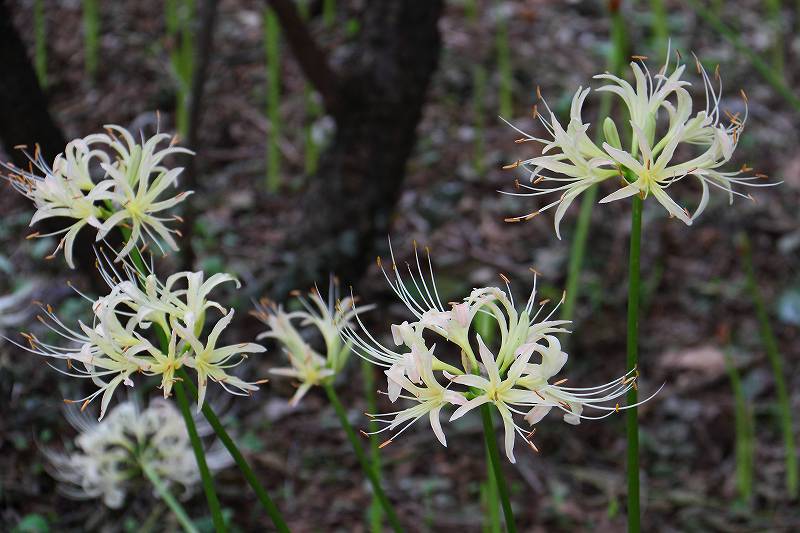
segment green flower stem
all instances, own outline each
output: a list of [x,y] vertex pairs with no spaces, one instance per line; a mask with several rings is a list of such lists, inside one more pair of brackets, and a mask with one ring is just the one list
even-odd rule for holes
[[47,75],[47,31],[44,11],[43,0],[34,0],[33,8],[34,26],[34,64],[36,73],[39,83],[42,88],[46,88],[48,84]]
[[[268,514],[277,530],[282,533],[288,533],[289,529],[281,513],[267,492],[261,484],[247,461],[233,440],[224,428],[221,422],[211,407],[207,403],[202,406],[202,412],[216,434],[231,455],[247,481],[256,494],[262,506]],[[189,377],[184,368],[176,370],[176,375],[182,380],[191,395],[196,399],[198,390]]]
[[757,284],[752,258],[752,253],[749,238],[743,232],[740,236],[740,250],[747,278],[747,287],[754,304],[759,325],[762,342],[772,368],[778,400],[779,414],[784,443],[786,467],[786,485],[791,498],[795,499],[798,494],[798,466],[794,436],[790,400],[785,379],[784,363],[771,327],[768,313]]
[[753,490],[754,456],[755,440],[753,413],[746,396],[739,373],[728,349],[725,351],[725,363],[734,396],[736,479],[736,484],[741,499],[747,506],[751,502]]
[[487,481],[481,488],[485,499],[485,503],[487,510],[484,520],[484,533],[502,533],[502,524],[500,514],[498,487],[491,460],[487,448],[486,453],[486,465]]
[[[370,362],[365,359],[361,359],[361,369],[367,412],[372,413],[377,413],[377,397],[375,385],[374,366]],[[377,497],[373,495],[373,500],[369,511],[370,521],[370,529],[371,533],[380,533],[382,524],[382,511],[381,503]],[[375,474],[379,480],[382,476],[379,443],[376,435],[371,435],[369,439],[370,443],[370,457]],[[374,432],[378,429],[378,425],[374,420],[370,419],[368,426],[370,432]]]
[[[640,250],[642,227],[642,217],[643,201],[639,195],[634,195],[632,205],[629,268],[628,306],[627,315],[627,370],[632,370],[638,368],[639,307],[640,291]],[[640,527],[639,449],[638,428],[638,408],[632,407],[626,410],[628,499],[628,533],[639,533]],[[638,390],[634,386],[627,394],[627,403],[630,407],[638,402]]]
[[665,56],[669,40],[669,29],[667,9],[663,0],[650,0],[651,11],[653,19],[653,23],[652,27],[653,33],[653,38],[655,42],[655,49],[659,57]]
[[173,387],[175,391],[178,405],[183,416],[194,452],[197,464],[199,469],[204,490],[211,514],[214,527],[216,532],[224,532],[226,529],[219,502],[214,486],[212,477],[206,461],[204,448],[198,434],[197,429],[190,408],[182,380],[189,381],[181,375],[182,379],[176,380]]
[[516,528],[508,492],[507,484],[502,471],[502,465],[497,445],[491,413],[491,407],[487,402],[481,406],[481,415],[483,424],[484,438],[490,462],[491,469],[493,470],[506,524],[506,531],[509,533],[516,533]]
[[84,60],[85,70],[91,80],[93,81],[97,70],[98,60],[99,41],[100,25],[100,12],[99,14],[100,3],[96,0],[83,0],[82,4],[83,12],[84,52]]
[[397,532],[405,531],[400,523],[395,511],[388,499],[381,485],[380,480],[369,460],[352,426],[348,420],[346,411],[335,391],[332,384],[328,383],[323,386],[331,403],[350,442],[362,468],[372,485],[374,494],[380,502],[391,526]]
[[173,512],[185,532],[190,533],[198,533],[198,529],[194,525],[184,509],[181,505],[169,491],[167,486],[150,465],[144,461],[140,464],[142,471],[152,484],[160,497]]
[[[573,319],[580,286],[579,282],[583,264],[591,219],[591,215],[598,193],[598,185],[593,185],[586,190],[580,202],[580,209],[570,250],[566,288],[566,297],[562,309],[562,319],[569,320]],[[609,72],[619,75],[626,62],[626,36],[625,23],[619,10],[610,11],[611,27],[611,42],[612,46],[608,61]],[[610,115],[612,104],[612,92],[603,92],[600,98],[596,136],[595,140],[599,141],[602,137],[602,124],[604,119]]]

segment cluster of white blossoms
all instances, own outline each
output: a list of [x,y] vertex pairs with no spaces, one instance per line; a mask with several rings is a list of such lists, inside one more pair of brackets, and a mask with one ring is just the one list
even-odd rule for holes
[[[560,239],[560,222],[571,203],[592,185],[611,179],[622,179],[623,187],[599,200],[604,203],[639,194],[643,198],[652,195],[671,215],[690,225],[705,209],[708,202],[709,185],[723,189],[733,202],[733,196],[750,197],[733,189],[737,184],[758,187],[770,186],[778,183],[756,183],[766,178],[763,174],[747,175],[752,169],[744,167],[737,171],[720,171],[721,167],[730,161],[747,119],[747,100],[743,91],[744,113],[726,114],[727,124],[723,123],[720,102],[722,87],[718,71],[714,75],[718,82],[716,91],[708,73],[696,57],[696,65],[705,89],[705,108],[693,114],[693,100],[687,88],[691,83],[681,79],[686,69],[679,56],[672,71],[668,51],[666,63],[653,77],[641,56],[631,63],[636,85],[608,73],[598,75],[594,78],[610,82],[596,90],[612,93],[620,98],[629,114],[630,149],[624,150],[615,121],[607,117],[602,126],[604,141],[599,147],[588,135],[589,124],[582,120],[582,107],[591,89],[579,87],[572,100],[569,121],[565,129],[541,97],[548,116],[542,116],[534,106],[534,112],[549,135],[545,138],[535,137],[509,124],[523,136],[516,143],[536,142],[542,145],[541,155],[507,165],[506,169],[522,166],[529,171],[530,185],[516,182],[519,192],[505,193],[517,196],[537,196],[558,193],[559,197],[542,208],[525,215],[506,219],[509,223],[528,220],[555,206],[555,232]],[[668,196],[667,188],[689,176],[696,178],[701,188],[701,198],[693,214]]]
[[[299,383],[298,389],[290,401],[290,405],[295,406],[312,387],[323,385],[343,369],[351,352],[351,343],[342,341],[342,331],[345,327],[352,328],[352,320],[356,313],[371,310],[374,306],[355,306],[356,299],[351,296],[338,300],[338,285],[332,277],[329,286],[327,302],[316,287],[305,298],[299,291],[292,293],[303,309],[287,313],[281,306],[267,300],[263,300],[256,304],[256,309],[252,314],[270,328],[258,336],[257,340],[268,338],[276,340],[281,346],[291,366],[271,369],[270,373],[277,375],[296,379]],[[302,328],[315,327],[321,335],[324,342],[324,356],[315,350],[298,329],[295,322]]]
[[[234,282],[239,288],[239,282],[229,274],[217,273],[206,279],[203,272],[181,272],[170,275],[163,284],[153,272],[141,272],[124,260],[119,268],[106,256],[100,253],[98,264],[100,272],[110,289],[109,294],[94,300],[87,297],[92,303],[93,320],[91,324],[80,322],[74,327],[67,326],[49,306],[42,306],[43,315],[37,318],[68,343],[65,347],[41,340],[31,333],[23,333],[29,344],[28,351],[47,357],[67,361],[67,370],[58,370],[69,376],[91,379],[98,389],[82,400],[84,406],[102,394],[100,413],[101,420],[115,391],[120,384],[133,387],[135,375],[160,376],[164,398],[170,395],[176,372],[184,366],[196,371],[198,384],[198,411],[202,406],[210,379],[232,394],[247,395],[256,390],[263,381],[247,382],[227,372],[238,365],[251,353],[265,352],[264,347],[250,342],[218,347],[219,337],[232,320],[235,312],[208,298],[211,291],[221,283]],[[203,334],[212,314],[220,315],[207,334]]]
[[125,245],[118,253],[117,259],[124,257],[137,247],[146,245],[146,236],[160,251],[164,252],[163,243],[174,251],[178,249],[172,234],[180,235],[179,230],[168,228],[167,223],[181,219],[176,215],[166,216],[162,213],[184,200],[193,191],[184,191],[170,197],[164,197],[168,188],[176,186],[182,168],[169,169],[162,164],[167,156],[180,153],[193,154],[189,150],[173,146],[169,135],[157,134],[138,143],[130,132],[116,125],[106,125],[107,133],[95,134],[71,141],[50,167],[36,148],[28,171],[6,164],[10,173],[7,178],[16,189],[33,201],[36,209],[30,225],[49,218],[65,218],[74,220],[68,227],[47,234],[35,233],[31,237],[62,236],[51,258],[63,248],[67,265],[74,269],[73,244],[79,231],[87,225],[97,229],[96,240],[102,240],[114,227],[121,227],[130,232]]
[[[74,442],[75,451],[63,452],[49,449],[44,450],[49,466],[48,471],[63,484],[59,488],[65,495],[77,499],[102,498],[106,506],[117,509],[123,506],[127,492],[136,492],[141,485],[144,471],[149,470],[168,486],[183,488],[185,496],[189,496],[200,481],[200,474],[195,461],[188,433],[182,416],[171,402],[155,399],[143,410],[134,401],[126,401],[114,407],[102,422],[95,422],[70,408],[66,409],[67,418],[79,433]],[[233,461],[224,450],[212,448],[205,453],[209,468],[214,471],[224,468]],[[200,426],[200,430],[206,435],[211,428]]]
[[[369,416],[385,426],[376,433],[397,431],[384,445],[389,443],[419,419],[427,415],[437,439],[446,447],[446,440],[440,419],[440,411],[449,405],[456,407],[449,420],[456,420],[474,408],[487,404],[494,406],[501,416],[505,430],[505,450],[509,461],[515,462],[513,450],[517,434],[536,451],[531,438],[533,430],[522,427],[514,418],[517,414],[532,427],[554,408],[564,413],[564,421],[577,425],[581,419],[600,419],[632,406],[620,406],[616,401],[636,385],[637,373],[635,369],[608,383],[590,388],[565,387],[566,378],[550,383],[568,359],[556,335],[569,332],[565,327],[570,321],[553,319],[560,303],[547,312],[543,311],[550,301],[536,302],[536,279],[534,274],[533,289],[523,308],[517,309],[507,282],[507,292],[495,287],[477,288],[460,302],[451,303],[448,310],[441,302],[435,282],[429,254],[425,275],[415,247],[416,267],[406,264],[410,281],[405,282],[392,254],[392,277],[381,267],[392,289],[417,320],[391,326],[395,349],[388,348],[367,332],[356,313],[355,320],[366,333],[362,336],[349,326],[342,332],[358,355],[386,369],[388,396],[393,403],[401,398],[415,402],[410,408]],[[478,334],[471,340],[471,330],[477,313],[483,313],[494,320],[500,333],[499,345],[493,351]],[[425,338],[426,331],[438,337],[460,350],[460,366],[447,363],[434,354],[437,347]]]

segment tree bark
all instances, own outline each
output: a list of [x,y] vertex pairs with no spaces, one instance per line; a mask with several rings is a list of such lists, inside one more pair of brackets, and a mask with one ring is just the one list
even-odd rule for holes
[[[0,141],[16,166],[26,168],[29,162],[27,156],[15,147],[23,145],[28,147],[29,153],[33,154],[35,146],[39,146],[40,153],[48,163],[52,163],[57,154],[63,152],[66,142],[64,135],[50,113],[46,96],[40,86],[24,42],[13,23],[7,0],[0,0],[0,63],[4,71],[0,78]],[[88,228],[80,232],[73,246],[77,269],[86,277],[92,290],[100,294],[107,293],[107,287],[95,271],[94,236]],[[41,220],[33,229],[45,234],[64,228],[66,223],[62,218]],[[41,264],[42,269],[53,273],[65,271],[66,265],[60,253],[54,260]]]
[[0,0],[0,64],[4,70],[0,78],[0,140],[14,163],[20,166],[27,166],[27,157],[14,147],[26,144],[32,151],[35,144],[38,144],[46,160],[51,161],[66,145],[65,137],[49,112],[46,97],[39,84],[24,43],[13,23],[7,0]]
[[346,71],[339,74],[335,110],[336,133],[331,145],[322,155],[318,171],[303,200],[304,223],[287,237],[286,248],[293,251],[294,264],[287,275],[275,284],[273,294],[280,295],[292,288],[305,288],[316,281],[326,279],[329,273],[335,273],[346,283],[353,283],[362,276],[377,248],[378,240],[383,241],[388,233],[392,215],[401,190],[407,161],[415,145],[417,124],[420,120],[428,86],[437,66],[441,42],[438,25],[443,6],[442,0],[405,0],[389,1],[373,0],[366,3],[359,44],[354,48]]

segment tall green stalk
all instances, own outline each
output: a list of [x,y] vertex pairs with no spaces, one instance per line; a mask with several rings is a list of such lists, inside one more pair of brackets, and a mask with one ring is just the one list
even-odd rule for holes
[[328,383],[323,386],[329,399],[333,407],[357,457],[362,469],[367,476],[372,485],[374,495],[378,498],[389,522],[395,532],[402,532],[404,530],[400,523],[396,513],[382,487],[379,479],[373,466],[370,462],[361,444],[357,435],[348,419],[346,411],[334,389],[332,384]]
[[[580,201],[580,209],[571,245],[568,267],[568,274],[566,284],[566,297],[562,309],[562,318],[570,321],[573,317],[580,289],[580,279],[588,237],[591,215],[598,192],[598,185],[593,185],[584,192]],[[626,62],[626,34],[625,23],[619,9],[609,11],[611,22],[611,47],[608,59],[608,68],[610,72],[619,75]],[[603,119],[611,114],[612,96],[611,92],[603,92],[600,97],[600,101],[597,124],[596,141],[601,139],[602,133],[601,127]]]
[[336,19],[336,0],[323,0],[323,4],[322,13],[323,23],[325,27],[331,27],[335,23]]
[[485,91],[487,80],[486,71],[483,65],[477,64],[473,68],[473,102],[474,124],[474,144],[473,167],[477,175],[480,176],[486,171],[485,156],[486,151],[485,144]]
[[167,486],[150,465],[142,461],[141,468],[143,473],[151,483],[160,497],[173,513],[183,529],[187,533],[198,533],[198,531],[182,506],[170,492]]
[[[214,411],[206,402],[202,408],[202,412],[217,436],[231,455],[250,486],[256,494],[261,505],[268,514],[276,529],[282,533],[288,533],[289,529],[281,513],[267,492],[263,487],[236,444],[227,432]],[[197,398],[197,388],[191,380],[183,367],[176,371],[176,375],[180,378],[193,398]]]
[[35,0],[33,7],[34,29],[34,64],[36,73],[39,83],[42,88],[46,88],[48,83],[47,76],[47,67],[46,22],[43,5],[43,0]]
[[[486,446],[486,462],[487,480],[481,486],[482,495],[484,499],[487,511],[484,521],[484,530],[488,533],[501,533],[502,529],[502,524],[500,516],[500,508],[499,503],[500,499],[498,483],[488,446]],[[479,312],[475,316],[475,331],[484,341],[488,345],[492,345],[496,338],[498,332],[496,319],[491,315]]]
[[182,380],[180,379],[175,381],[173,388],[175,391],[178,405],[183,417],[190,439],[200,473],[204,490],[211,514],[214,527],[216,532],[224,532],[226,529],[219,501],[214,486],[213,480],[206,461],[204,448],[202,442],[199,437],[189,404]]
[[498,90],[499,106],[499,112],[501,116],[507,117],[511,117],[513,113],[513,93],[512,80],[513,74],[512,69],[509,36],[509,23],[505,16],[500,16],[497,22],[496,39],[497,63],[500,78]]
[[795,110],[800,111],[800,99],[785,83],[782,76],[771,68],[769,64],[741,40],[736,32],[728,26],[711,10],[702,3],[696,0],[683,0],[718,33],[735,47],[737,51],[747,57],[751,64],[761,75]]
[[100,23],[99,5],[97,0],[84,0],[82,5],[83,11],[84,51],[84,62],[85,70],[90,79],[94,79],[96,73],[98,62]]
[[509,497],[508,488],[502,469],[502,464],[499,453],[497,443],[491,412],[491,406],[488,404],[484,404],[480,407],[483,426],[484,440],[489,459],[490,466],[497,486],[497,490],[505,518],[506,530],[509,533],[516,533],[516,528],[513,513]]
[[782,15],[781,11],[782,5],[782,0],[766,0],[767,16],[768,22],[771,27],[771,32],[773,40],[771,53],[772,59],[772,67],[777,74],[782,77],[784,76],[784,63],[782,26]]
[[[374,371],[375,371],[374,365],[364,358],[361,358],[361,369],[363,386],[366,402],[367,412],[372,413],[377,413],[377,398]],[[382,521],[383,515],[381,501],[373,494],[372,503],[369,510],[370,528],[371,533],[379,533],[382,529]],[[377,435],[370,435],[370,457],[373,469],[379,480],[382,476],[381,469],[381,462],[379,446]],[[371,434],[378,430],[378,425],[374,420],[370,419],[368,423],[368,428]]]
[[650,0],[651,10],[651,14],[653,18],[653,22],[652,26],[653,32],[654,46],[659,58],[665,55],[669,40],[668,16],[664,0]]
[[747,287],[754,304],[759,325],[759,329],[762,342],[772,368],[778,400],[779,417],[784,443],[786,471],[786,484],[790,497],[794,500],[798,495],[798,465],[793,428],[791,401],[789,397],[784,371],[785,365],[770,323],[770,318],[762,296],[758,288],[752,257],[751,245],[748,237],[745,233],[741,233],[739,238],[741,255],[747,279]]
[[725,362],[734,395],[735,432],[736,482],[738,492],[743,502],[749,503],[752,497],[753,485],[754,451],[755,440],[753,412],[748,402],[743,389],[739,372],[735,365],[729,352],[725,352]]
[[176,128],[179,134],[184,137],[188,136],[189,122],[189,102],[191,83],[194,67],[194,30],[193,25],[195,6],[194,0],[167,0],[165,6],[165,13],[167,34],[171,41],[172,47],[170,59],[177,81],[176,117],[175,118]]
[[279,142],[281,130],[280,103],[280,77],[281,73],[280,52],[280,26],[276,15],[271,8],[267,7],[264,12],[264,42],[266,59],[267,79],[267,96],[266,111],[270,126],[267,141],[266,164],[266,187],[269,192],[276,192],[280,186],[280,153]]
[[[640,289],[640,251],[642,228],[642,219],[643,201],[639,195],[634,195],[632,205],[629,263],[629,276],[627,326],[627,371],[638,368],[639,309]],[[627,459],[628,497],[628,533],[636,533],[640,532],[640,512],[638,410],[637,406],[626,409]],[[638,401],[638,392],[635,386],[627,393],[626,401],[628,406],[634,406]]]

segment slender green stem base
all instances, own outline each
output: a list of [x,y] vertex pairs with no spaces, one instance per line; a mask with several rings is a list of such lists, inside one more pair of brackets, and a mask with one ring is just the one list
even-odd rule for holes
[[141,467],[143,473],[152,484],[160,497],[172,511],[183,529],[188,533],[198,533],[198,531],[182,506],[170,492],[168,488],[152,467],[145,462],[142,462]]
[[[204,404],[202,412],[216,434],[231,455],[247,481],[256,494],[262,506],[270,517],[277,530],[282,533],[288,533],[289,529],[279,510],[258,480],[249,464],[227,432],[209,404]],[[179,369],[177,373],[193,397],[197,398],[197,390],[184,369]]]
[[199,437],[183,384],[179,379],[174,384],[174,388],[180,410],[183,416],[201,476],[202,483],[211,514],[214,527],[217,532],[222,532],[226,531],[225,525],[221,511],[220,505],[206,460],[203,445]]
[[507,485],[502,470],[502,465],[497,445],[491,413],[491,407],[488,403],[481,406],[481,415],[483,424],[484,438],[490,462],[491,469],[493,470],[506,524],[506,531],[509,533],[516,533],[516,528],[509,497]]
[[793,427],[791,402],[786,383],[783,360],[770,324],[770,319],[765,305],[757,284],[750,242],[746,234],[742,232],[740,236],[741,248],[741,253],[747,278],[747,286],[754,304],[759,325],[760,335],[772,369],[778,400],[779,418],[784,441],[787,489],[791,498],[795,499],[798,495],[798,465]]
[[725,350],[725,363],[734,396],[735,416],[735,447],[736,469],[736,485],[742,502],[749,506],[752,500],[755,444],[755,434],[753,414],[744,391],[739,372],[728,349]]
[[[374,373],[375,368],[374,365],[365,359],[361,359],[361,369],[366,405],[368,414],[377,412],[377,402]],[[381,504],[377,497],[373,496],[373,500],[369,510],[369,520],[371,533],[380,533],[382,529],[383,515]],[[370,445],[370,457],[372,465],[376,475],[380,479],[382,476],[379,443],[376,435],[371,435],[369,439]],[[370,420],[368,426],[371,433],[378,429],[378,425],[374,420]]]
[[486,508],[486,512],[483,529],[484,533],[502,533],[502,521],[500,514],[499,496],[497,482],[491,460],[487,448],[486,453],[486,468],[487,478],[486,483],[482,484],[481,489],[482,494]]
[[[640,280],[640,252],[642,225],[642,215],[643,201],[637,194],[633,199],[632,206],[629,269],[628,305],[627,318],[627,371],[638,367],[638,340],[639,318]],[[628,533],[638,533],[640,529],[640,512],[638,408],[633,407],[626,410],[627,459],[628,495]],[[634,386],[627,394],[627,405],[635,405],[638,401],[638,390]]]
[[374,493],[380,502],[391,526],[397,532],[402,532],[403,530],[395,511],[383,489],[379,479],[373,466],[368,459],[366,454],[352,426],[349,422],[346,411],[335,391],[332,384],[323,385],[327,395],[352,446],[362,468],[372,485]]

